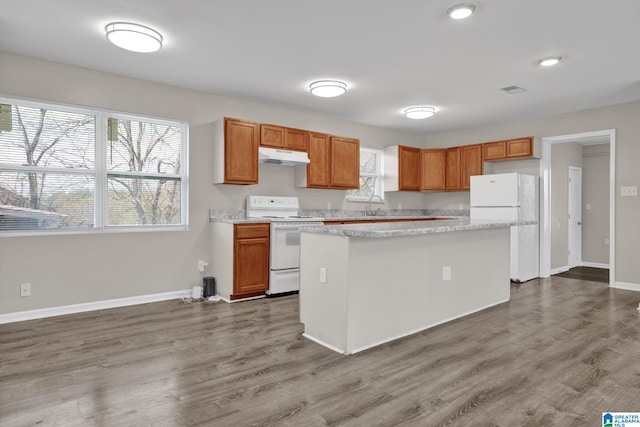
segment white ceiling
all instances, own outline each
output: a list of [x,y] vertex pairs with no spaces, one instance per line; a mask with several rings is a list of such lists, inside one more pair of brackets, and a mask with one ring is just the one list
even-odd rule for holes
[[[447,17],[446,10],[461,0],[209,0],[31,0],[3,2],[0,14],[0,50],[92,69],[235,97],[282,105],[358,122],[412,132],[433,133],[584,109],[640,99],[640,0],[476,0],[477,12],[468,20],[454,21]],[[103,27],[111,21],[131,21],[151,26],[165,35],[165,47],[155,54],[134,54],[107,43]],[[309,82],[325,78],[344,79],[349,85],[348,93],[339,98],[317,98],[308,93]],[[401,113],[405,106],[432,105],[439,110],[434,117],[420,121],[406,119]],[[565,59],[555,68],[541,68],[535,64],[539,58],[559,54]],[[511,96],[498,89],[514,84],[529,91]]]

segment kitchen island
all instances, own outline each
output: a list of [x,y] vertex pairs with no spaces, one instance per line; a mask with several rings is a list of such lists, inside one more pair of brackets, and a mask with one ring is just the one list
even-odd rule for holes
[[509,300],[510,292],[509,264],[510,226],[527,224],[523,222],[483,221],[463,219],[305,227],[301,232],[300,261],[300,317],[304,327],[304,336],[340,353],[351,354],[408,335]]

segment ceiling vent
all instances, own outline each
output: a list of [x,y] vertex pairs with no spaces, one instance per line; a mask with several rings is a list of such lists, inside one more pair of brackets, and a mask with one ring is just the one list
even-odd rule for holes
[[502,91],[511,95],[520,93],[528,91],[526,89],[516,86],[508,86],[500,89]]

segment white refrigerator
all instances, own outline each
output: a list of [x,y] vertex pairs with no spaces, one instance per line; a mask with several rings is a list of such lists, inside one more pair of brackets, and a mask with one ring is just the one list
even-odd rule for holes
[[[470,194],[470,219],[539,221],[539,177],[517,173],[505,173],[488,175],[472,176]],[[537,223],[533,225],[515,226],[511,228],[510,272],[512,281],[523,282],[539,277],[539,228]]]

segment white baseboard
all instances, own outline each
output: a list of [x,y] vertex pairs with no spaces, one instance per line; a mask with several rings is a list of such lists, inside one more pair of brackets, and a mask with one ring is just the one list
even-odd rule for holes
[[640,292],[640,284],[629,283],[625,282],[617,282],[619,281],[615,282],[615,288],[633,291]]
[[581,261],[581,266],[597,268],[610,269],[610,268],[609,264],[600,263],[588,262],[583,261],[582,263]]
[[562,266],[564,267],[559,267],[551,270],[549,274],[553,275],[565,272],[571,269],[567,266]]
[[176,291],[146,295],[107,300],[40,309],[3,314],[0,314],[0,324],[3,324],[36,319],[91,311],[128,306],[148,303],[176,299],[191,296],[191,290]]

